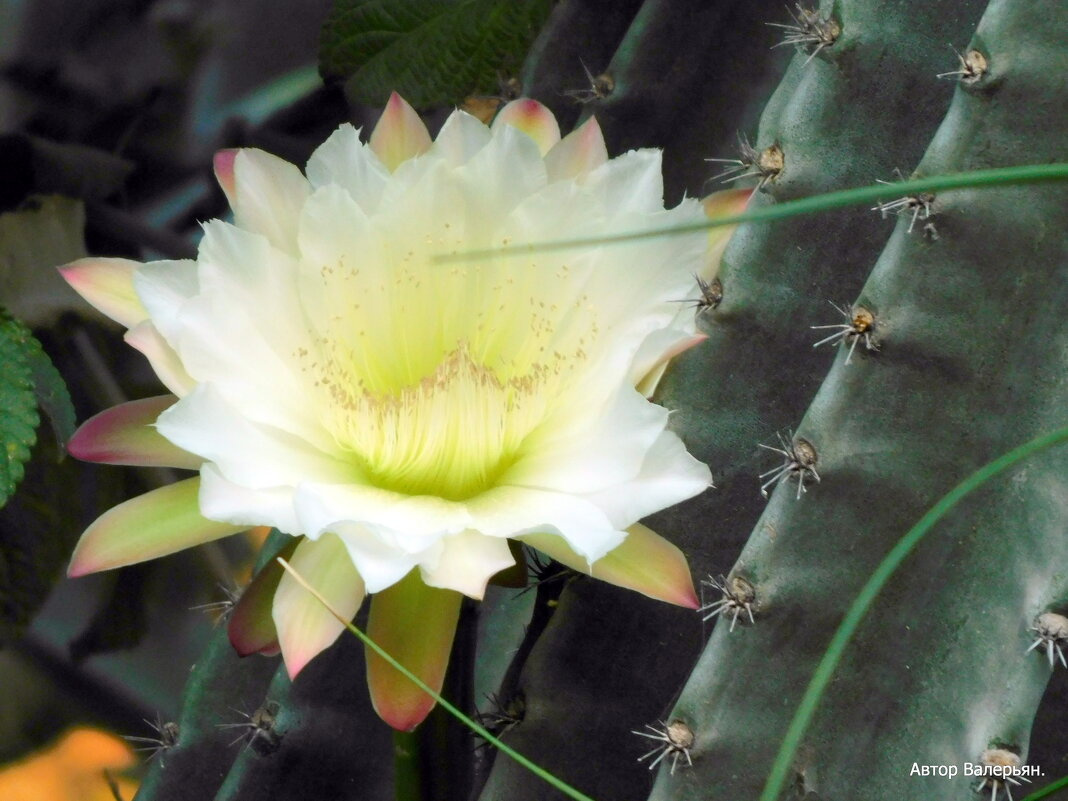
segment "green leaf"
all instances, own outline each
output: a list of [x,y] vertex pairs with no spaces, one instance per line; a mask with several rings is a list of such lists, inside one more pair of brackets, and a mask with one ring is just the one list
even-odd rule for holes
[[26,360],[30,369],[36,401],[48,418],[55,435],[61,458],[65,455],[65,445],[75,431],[75,410],[65,381],[49,357],[35,338],[30,337],[26,349]]
[[346,79],[346,91],[351,101],[381,106],[395,90],[417,108],[455,104],[471,94],[496,92],[499,72],[516,74],[526,52],[550,11],[552,0],[345,0],[336,0],[321,33],[320,69],[324,77]]
[[27,327],[0,310],[0,442],[3,448],[3,458],[0,462],[0,507],[11,496],[24,475],[24,466],[36,441],[35,431],[39,422],[30,355],[34,346],[39,347]]

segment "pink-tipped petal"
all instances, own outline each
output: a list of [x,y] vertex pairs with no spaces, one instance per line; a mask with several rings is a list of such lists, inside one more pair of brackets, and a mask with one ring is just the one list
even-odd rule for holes
[[297,240],[301,211],[311,191],[309,183],[297,167],[274,155],[255,148],[247,148],[237,151],[233,161],[234,194],[230,199],[236,225],[240,228],[263,236],[276,248],[285,253],[294,254],[298,252]]
[[129,330],[124,337],[126,342],[145,356],[163,385],[178,397],[182,397],[190,393],[197,384],[187,373],[178,355],[165,340],[150,320],[145,320]]
[[[707,217],[714,219],[738,215],[744,212],[755,190],[751,189],[732,189],[715,192],[704,198],[702,202]],[[707,281],[718,275],[720,261],[730,238],[737,226],[729,225],[710,229],[708,253],[701,271],[701,278]]]
[[544,156],[561,140],[559,126],[552,112],[538,101],[527,98],[519,98],[508,103],[498,114],[493,123],[493,129],[505,124],[515,127],[529,136],[537,143],[540,152]]
[[427,128],[414,109],[394,91],[391,96],[383,112],[370,137],[369,146],[387,168],[392,172],[403,162],[421,154],[431,147],[432,141]]
[[744,212],[754,192],[753,188],[731,189],[723,190],[712,193],[701,200],[706,216],[712,219],[738,215]]
[[608,155],[602,131],[594,116],[554,145],[545,156],[545,163],[550,182],[578,178],[607,162]]
[[[274,596],[272,614],[287,671],[292,680],[316,656],[334,642],[345,627],[326,606],[296,580],[290,573],[286,572],[281,578]],[[325,598],[330,605],[349,621],[354,617],[365,596],[365,587],[351,560],[343,543],[335,534],[327,533],[317,540],[306,539],[300,542],[289,561],[293,569]]]
[[146,561],[227,536],[248,528],[204,519],[199,512],[198,497],[200,481],[199,477],[178,482],[152,491],[122,503],[102,515],[84,532],[75,549],[68,571],[68,576],[75,577]]
[[154,424],[161,413],[178,401],[174,395],[164,395],[120,404],[95,415],[80,426],[68,444],[68,453],[80,460],[98,463],[137,466],[158,466],[197,470],[205,460],[176,446],[159,434]]
[[213,160],[213,165],[216,178],[220,186],[223,190],[232,208],[235,204],[236,198],[235,165],[236,158],[239,151],[235,149],[224,149],[215,153]]
[[[255,576],[243,592],[231,611],[228,623],[228,635],[231,643],[238,655],[243,657],[255,653],[271,655],[280,649],[277,632],[272,614],[275,592],[285,571],[276,559],[271,559]],[[300,540],[295,537],[275,555],[289,561]]]
[[[390,655],[434,690],[439,692],[443,682],[458,619],[462,595],[453,591],[427,587],[417,571],[413,571],[399,582],[372,597],[367,635]],[[427,716],[435,704],[434,700],[369,648],[366,652],[368,682],[372,701],[379,716],[393,728],[403,731],[411,731]]]
[[130,260],[118,258],[83,258],[59,268],[61,275],[82,297],[99,311],[129,329],[149,317],[148,313],[135,292],[133,282],[134,273],[142,264]]
[[628,536],[621,544],[591,566],[567,545],[565,540],[557,535],[545,534],[525,534],[520,539],[558,561],[578,571],[615,585],[637,591],[649,597],[694,610],[700,605],[685,556],[676,546],[643,525],[637,523],[627,528]]
[[707,340],[708,336],[703,333],[681,338],[664,351],[656,361],[650,366],[645,374],[636,385],[636,389],[646,398],[651,398],[671,359]]

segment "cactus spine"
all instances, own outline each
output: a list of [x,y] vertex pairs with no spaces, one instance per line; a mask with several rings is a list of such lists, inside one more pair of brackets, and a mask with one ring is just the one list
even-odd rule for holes
[[[979,466],[1024,441],[1064,425],[1065,351],[1068,331],[1063,324],[1065,244],[1063,233],[1043,223],[1068,211],[1068,193],[1058,186],[1033,190],[961,191],[928,200],[935,229],[924,232],[903,218],[860,294],[859,304],[872,311],[880,351],[868,358],[838,359],[798,428],[797,439],[813,443],[821,482],[797,502],[794,476],[777,490],[733,571],[756,587],[756,624],[731,634],[720,624],[672,713],[694,728],[693,771],[660,772],[652,799],[757,797],[804,686],[850,601],[887,551],[938,497]],[[1061,451],[1038,456],[954,512],[915,552],[878,600],[842,664],[793,765],[795,789],[830,799],[863,796],[877,799],[970,798],[981,781],[985,793],[1005,792],[1001,779],[968,780],[962,765],[1026,759],[1029,729],[1051,670],[1046,657],[1027,653],[1037,616],[1068,601],[1065,493],[1068,455]],[[1064,151],[1055,114],[1068,100],[1063,82],[1056,86],[1048,77],[1064,67],[1064,24],[1051,25],[1055,3],[991,2],[967,51],[983,54],[983,74],[959,82],[953,104],[917,170],[925,175],[1054,159]],[[957,766],[955,778],[912,773],[913,764]]]

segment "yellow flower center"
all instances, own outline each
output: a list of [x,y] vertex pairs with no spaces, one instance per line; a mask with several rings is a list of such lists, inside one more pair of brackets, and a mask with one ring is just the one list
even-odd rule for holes
[[[459,501],[486,491],[521,454],[524,440],[550,415],[570,377],[588,357],[587,351],[598,332],[595,309],[564,265],[524,265],[522,272],[496,265],[409,268],[415,254],[409,253],[387,282],[359,281],[359,271],[347,271],[343,264],[321,271],[324,292],[336,292],[332,318],[318,322],[315,352],[297,352],[323,413],[323,422],[336,441],[377,486],[410,495],[431,495]],[[345,308],[338,298],[360,298]],[[563,296],[571,299],[562,309],[557,299]]]

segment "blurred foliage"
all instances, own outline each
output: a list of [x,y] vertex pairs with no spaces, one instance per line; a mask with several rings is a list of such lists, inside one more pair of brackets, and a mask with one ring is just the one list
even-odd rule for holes
[[[61,313],[76,308],[83,308],[85,304],[54,268],[87,255],[84,243],[85,211],[82,201],[60,196],[33,196],[21,201],[17,209],[0,214],[0,298],[12,315],[32,327],[52,325]],[[4,143],[0,140],[0,154]]]
[[137,788],[136,782],[117,774],[132,767],[136,761],[132,750],[122,739],[107,733],[90,729],[80,728],[68,732],[54,744],[8,767],[0,769],[0,798],[16,801],[116,801],[116,791],[121,799],[131,799]]
[[553,5],[549,0],[348,0],[335,0],[333,9],[322,30],[320,68],[324,78],[345,80],[346,93],[353,102],[382,105],[395,90],[417,108],[458,104],[470,94],[497,93],[500,74],[515,74]]
[[[123,343],[121,327],[105,320],[62,281],[54,267],[91,254],[150,260],[194,253],[201,220],[227,215],[226,201],[211,175],[211,153],[218,148],[255,146],[300,163],[343,121],[362,122],[365,111],[347,107],[341,88],[324,88],[316,70],[316,46],[330,0],[281,3],[266,0],[0,0],[0,233],[0,444],[0,669],[5,697],[0,707],[0,761],[12,761],[53,741],[62,732],[82,722],[127,734],[148,733],[142,720],[175,713],[186,675],[211,633],[210,617],[189,608],[216,599],[246,573],[257,542],[238,537],[152,563],[74,581],[60,580],[76,539],[92,520],[121,501],[175,479],[171,472],[84,464],[60,457],[74,423],[118,402],[163,392],[143,357]],[[0,781],[0,798],[50,801],[112,799],[99,764],[93,768],[94,782],[73,792],[57,782],[70,771],[55,761],[33,762],[34,790]],[[39,408],[51,419],[56,437],[40,428]],[[133,785],[120,782],[123,798],[130,800]]]

